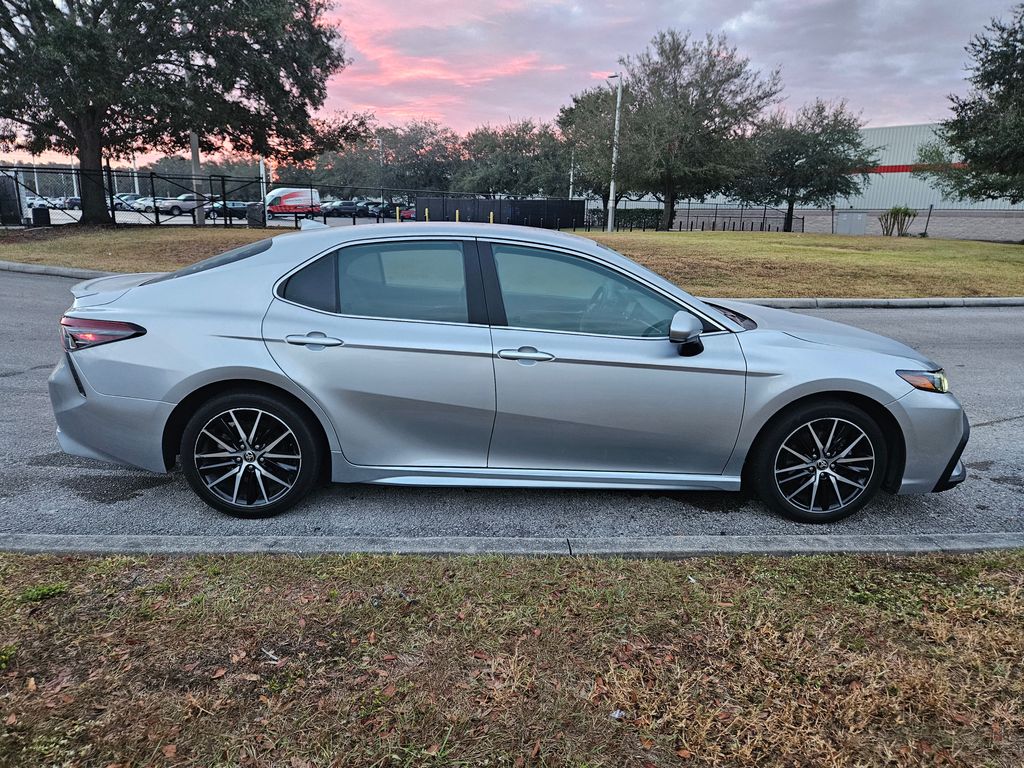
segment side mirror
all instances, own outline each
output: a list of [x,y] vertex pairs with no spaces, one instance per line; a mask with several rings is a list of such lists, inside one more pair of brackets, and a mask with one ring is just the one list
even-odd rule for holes
[[700,353],[704,348],[700,336],[703,331],[703,325],[698,318],[686,311],[677,311],[670,322],[669,337],[670,342],[679,344],[679,355],[684,356],[693,356]]

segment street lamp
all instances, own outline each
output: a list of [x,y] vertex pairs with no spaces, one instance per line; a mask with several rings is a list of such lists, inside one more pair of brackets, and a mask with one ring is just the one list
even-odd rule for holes
[[620,72],[610,75],[608,79],[617,79],[617,89],[612,152],[611,174],[606,231],[611,233],[614,229],[614,223],[616,203],[616,172],[617,168],[622,94],[622,85],[623,79]]

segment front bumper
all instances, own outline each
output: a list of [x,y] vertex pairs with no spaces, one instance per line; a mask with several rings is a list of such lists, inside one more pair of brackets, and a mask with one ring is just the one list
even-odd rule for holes
[[48,384],[50,397],[57,425],[57,439],[62,449],[69,454],[136,467],[157,472],[166,472],[162,448],[163,430],[174,407],[172,403],[106,395],[96,392],[66,353],[49,377]]
[[959,401],[951,394],[939,394],[915,390],[886,406],[899,423],[905,441],[905,459],[903,475],[897,493],[902,494],[921,494],[945,490],[965,480],[967,472],[960,459],[969,437],[969,424]]
[[963,482],[967,476],[967,471],[961,457],[970,436],[970,426],[967,416],[963,413],[963,433],[959,443],[948,463],[942,477],[933,489],[933,492],[941,492],[949,489]]

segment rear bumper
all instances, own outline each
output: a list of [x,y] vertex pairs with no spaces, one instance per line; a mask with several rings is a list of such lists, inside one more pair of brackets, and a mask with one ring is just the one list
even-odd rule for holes
[[104,395],[93,390],[81,371],[70,368],[73,364],[66,354],[49,377],[48,384],[50,397],[57,425],[57,439],[62,449],[69,454],[136,467],[157,472],[166,472],[162,448],[163,429],[175,404],[142,399]]
[[970,437],[970,425],[966,414],[963,414],[963,433],[959,443],[948,463],[942,477],[933,489],[933,492],[941,492],[949,489],[964,481],[967,476],[967,470],[961,459],[962,454]]

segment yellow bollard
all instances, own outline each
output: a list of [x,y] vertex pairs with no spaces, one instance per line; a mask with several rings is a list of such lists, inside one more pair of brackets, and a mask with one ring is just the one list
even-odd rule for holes
[[455,220],[456,222],[460,222],[460,213],[459,209],[456,209],[455,214]]
[[400,217],[401,213],[401,211],[400,206],[396,206],[395,211],[396,209],[396,222],[400,223],[401,219]]
[[494,213],[492,210],[489,214],[489,223],[492,224],[494,223]]
[[425,221],[429,223],[430,220],[429,215],[429,208],[424,208]]

